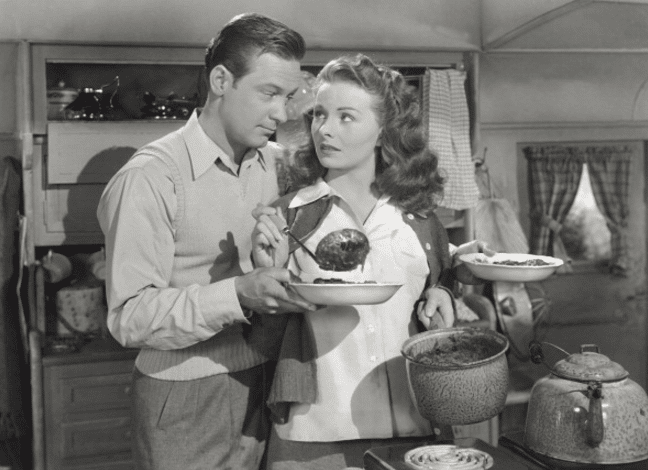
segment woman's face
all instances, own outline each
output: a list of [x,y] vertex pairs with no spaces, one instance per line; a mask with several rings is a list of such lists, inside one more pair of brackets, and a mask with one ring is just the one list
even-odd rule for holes
[[379,121],[373,106],[376,98],[355,83],[344,81],[323,83],[318,90],[314,107],[311,131],[317,155],[322,165],[328,169],[328,175],[358,171],[370,171],[373,177],[375,170],[375,149],[378,144],[381,128]]

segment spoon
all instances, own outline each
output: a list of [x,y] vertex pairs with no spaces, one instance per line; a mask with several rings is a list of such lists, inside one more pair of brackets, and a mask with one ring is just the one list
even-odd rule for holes
[[328,271],[351,271],[360,265],[364,265],[364,261],[369,251],[369,243],[366,237],[363,233],[353,229],[344,229],[332,232],[327,235],[319,242],[316,252],[314,253],[304,245],[298,237],[293,234],[286,225],[282,230],[282,232],[292,237],[318,265],[322,269]]
[[322,269],[324,264],[320,262],[315,254],[303,243],[302,243],[300,239],[291,232],[288,226],[285,226],[282,230],[283,233],[289,235],[296,243],[300,245],[300,246]]

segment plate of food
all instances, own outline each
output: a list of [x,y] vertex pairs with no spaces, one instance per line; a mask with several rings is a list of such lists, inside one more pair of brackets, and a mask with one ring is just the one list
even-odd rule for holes
[[369,281],[363,282],[353,282],[340,279],[315,279],[312,283],[294,282],[289,284],[298,294],[306,300],[314,304],[321,305],[363,305],[380,304],[390,299],[398,290],[403,285],[399,283],[381,283]]
[[517,253],[498,253],[492,256],[488,256],[482,253],[461,254],[459,258],[476,277],[486,280],[493,281],[518,282],[532,282],[544,280],[553,274],[563,264],[563,260],[554,257]]

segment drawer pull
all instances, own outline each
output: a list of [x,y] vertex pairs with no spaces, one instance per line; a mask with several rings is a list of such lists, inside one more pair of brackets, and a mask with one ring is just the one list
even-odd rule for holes
[[126,386],[124,389],[124,394],[128,396],[130,396],[131,392],[131,386]]
[[131,431],[129,430],[124,433],[124,437],[126,440],[130,440],[130,439],[132,435]]

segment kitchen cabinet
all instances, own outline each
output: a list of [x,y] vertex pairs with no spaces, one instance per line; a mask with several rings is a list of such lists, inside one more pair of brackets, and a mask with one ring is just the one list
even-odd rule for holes
[[127,352],[96,354],[82,354],[46,357],[43,361],[45,456],[46,470],[133,470],[130,442],[130,384],[135,352]]
[[[183,126],[182,119],[142,119],[143,95],[147,91],[159,98],[174,94],[200,101],[204,45],[171,45],[59,44],[21,42],[18,48],[18,121],[23,179],[24,213],[21,256],[28,273],[28,309],[32,386],[33,470],[68,469],[131,469],[129,442],[128,389],[135,353],[112,345],[107,351],[52,353],[51,342],[52,304],[47,299],[47,287],[39,260],[50,250],[71,254],[76,250],[88,254],[104,244],[95,214],[100,195],[109,179],[139,147]],[[113,110],[102,120],[94,121],[49,119],[57,115],[48,111],[47,90],[57,86],[79,89],[97,89],[113,82],[119,76],[119,86],[113,96]],[[402,69],[405,74],[431,66],[450,67],[460,63],[474,64],[474,55],[458,52],[400,51],[390,52],[370,51],[376,61]],[[442,211],[440,215],[455,244],[471,239],[472,229],[470,211]],[[347,51],[338,50],[312,50],[303,59],[304,68],[313,70]],[[475,82],[471,80],[468,89],[476,90]]]

